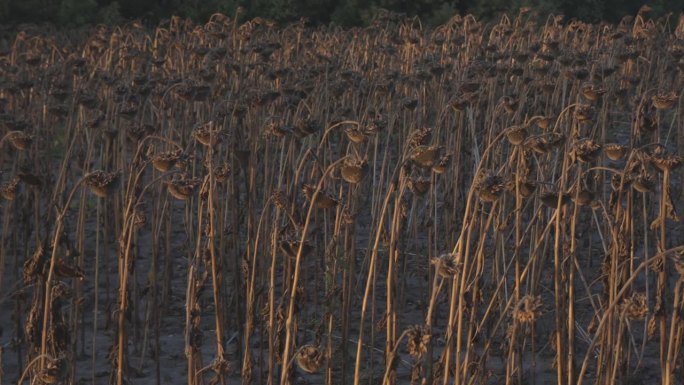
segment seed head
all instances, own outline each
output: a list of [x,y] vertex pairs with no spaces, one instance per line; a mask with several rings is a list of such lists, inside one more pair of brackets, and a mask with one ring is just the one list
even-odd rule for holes
[[316,373],[320,368],[323,362],[323,355],[320,349],[313,345],[303,345],[297,352],[295,356],[296,362],[300,369],[308,373]]
[[514,319],[521,323],[529,323],[534,321],[540,316],[542,307],[541,296],[525,295],[520,301],[517,305],[514,311],[513,315]]

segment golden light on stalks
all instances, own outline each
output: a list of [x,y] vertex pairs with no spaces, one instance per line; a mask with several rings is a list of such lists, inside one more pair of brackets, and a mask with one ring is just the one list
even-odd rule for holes
[[95,195],[101,198],[105,198],[111,195],[118,189],[120,180],[120,172],[116,172],[108,173],[101,170],[97,170],[88,174],[84,178],[84,182]]
[[607,157],[612,160],[615,161],[619,160],[623,158],[626,152],[626,148],[620,144],[613,143],[604,145],[603,149]]
[[167,186],[167,191],[175,198],[179,200],[186,200],[190,198],[194,194],[201,182],[200,178],[188,178],[183,176],[183,177],[173,179],[165,182]]
[[431,337],[429,325],[413,325],[407,329],[406,333],[407,343],[407,351],[413,358],[417,360],[423,357],[427,350]]
[[517,322],[522,323],[529,323],[533,322],[538,319],[541,314],[542,306],[541,296],[525,295],[516,306],[513,312],[513,317]]
[[656,94],[651,97],[652,103],[655,108],[659,110],[666,110],[671,109],[678,98],[677,94],[675,92],[671,92],[666,94]]
[[484,172],[476,183],[475,187],[478,191],[478,195],[481,201],[491,203],[497,200],[502,192],[506,186],[505,181],[500,176],[493,174],[489,172]]
[[340,174],[343,179],[347,182],[353,184],[360,183],[368,172],[368,164],[366,160],[359,159],[352,156],[345,159],[343,163],[340,167]]
[[164,152],[154,155],[152,159],[152,163],[155,169],[160,172],[166,172],[170,170],[180,159],[182,155],[182,151],[180,149]]
[[297,364],[300,369],[307,373],[314,373],[318,372],[321,367],[323,363],[324,357],[320,349],[313,345],[303,345],[297,352],[295,356],[295,360]]
[[[329,209],[337,206],[339,201],[331,195],[321,190],[317,195],[314,203],[315,207],[322,209]],[[316,189],[316,187],[308,184],[303,184],[302,191],[310,202]]]
[[526,140],[528,135],[528,129],[524,126],[511,126],[506,131],[506,136],[509,142],[513,145],[520,145]]
[[455,253],[445,253],[437,257],[433,257],[430,262],[435,266],[436,271],[441,277],[446,278],[452,278],[460,272],[462,265],[459,255]]
[[432,168],[438,161],[440,155],[441,147],[439,146],[427,146],[421,145],[412,149],[409,155],[409,159],[415,164],[421,167],[426,168]]
[[647,316],[649,312],[648,305],[648,301],[646,295],[642,293],[633,293],[631,297],[628,298],[624,298],[620,306],[620,311],[627,319],[634,320],[643,320]]
[[11,201],[16,199],[17,194],[20,180],[18,177],[14,177],[9,181],[1,185],[0,186],[0,195],[6,200]]
[[33,142],[34,136],[21,131],[15,131],[7,134],[7,139],[14,148],[21,151],[25,151],[28,150]]

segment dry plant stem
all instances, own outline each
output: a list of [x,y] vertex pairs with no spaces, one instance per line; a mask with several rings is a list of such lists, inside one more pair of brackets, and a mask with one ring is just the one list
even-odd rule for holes
[[395,202],[391,225],[390,243],[388,251],[388,267],[386,281],[386,340],[385,344],[387,352],[385,358],[387,379],[393,379],[392,358],[393,352],[389,349],[394,349],[396,333],[396,313],[395,306],[397,301],[394,295],[396,291],[394,279],[397,261],[399,254],[397,247],[398,238],[400,230],[401,200],[405,191],[405,187],[404,178],[400,176],[400,182],[399,192],[395,197]]
[[[92,344],[91,375],[93,383],[95,383],[96,373],[97,342],[96,335],[97,335],[99,302],[100,256],[100,231],[96,228],[96,238],[95,245],[96,243],[95,258],[94,296],[93,313],[93,331]],[[101,201],[100,199],[97,200],[96,217],[99,224],[101,210]]]
[[675,378],[674,373],[674,365],[675,365],[678,353],[681,348],[680,344],[682,336],[682,329],[681,320],[677,310],[681,309],[682,293],[682,287],[684,282],[684,278],[680,277],[675,285],[673,305],[673,311],[671,316],[670,329],[670,333],[668,341],[668,348],[666,360],[666,371],[663,376],[663,382],[669,384],[673,383]]
[[[666,336],[667,332],[667,315],[665,303],[665,291],[667,284],[667,257],[663,255],[660,262],[661,266],[658,274],[657,291],[656,298],[659,298],[661,310],[662,314],[659,315],[659,330],[660,352],[661,372],[663,376],[663,385],[670,385],[669,378],[671,371],[670,364],[667,354],[667,340]],[[667,244],[665,226],[667,219],[666,206],[669,201],[669,175],[670,171],[666,169],[663,173],[663,179],[661,189],[661,193],[659,217],[660,224],[659,229],[659,250],[666,250]],[[670,326],[675,329],[675,323]]]
[[[122,238],[123,254],[120,262],[119,303],[117,318],[117,364],[116,373],[117,385],[121,385],[125,382],[124,377],[124,352],[126,348],[126,336],[125,325],[127,301],[128,281],[129,272],[128,268],[130,257],[131,247],[135,230],[133,210],[142,198],[149,187],[163,178],[171,174],[175,173],[175,171],[170,171],[155,178],[146,185],[142,189],[138,196],[134,196],[134,189],[129,186],[127,198],[127,204],[124,215],[124,220],[123,229],[121,233]],[[144,169],[137,174],[133,180],[133,185],[137,185],[138,181],[144,170]]]
[[357,343],[353,385],[359,385],[361,380],[361,361],[363,342],[363,334],[365,318],[371,290],[374,280],[377,255],[382,231],[384,227],[384,220],[390,200],[395,190],[395,184],[390,184],[382,207],[378,218],[379,218],[373,246],[369,263],[369,270],[366,279],[366,283],[361,308],[359,324],[359,334]]
[[578,375],[576,384],[579,385],[583,383],[583,379],[587,369],[590,357],[596,345],[603,336],[603,330],[615,308],[620,302],[627,291],[631,289],[631,285],[638,277],[638,273],[654,262],[673,252],[684,252],[684,246],[679,246],[674,248],[660,252],[645,260],[636,267],[633,275],[629,277],[612,301],[606,307],[603,315],[600,319],[595,332],[595,337],[591,340],[583,361],[580,371]]
[[[268,210],[263,210],[260,216],[257,226],[256,235],[253,246],[252,265],[250,269],[250,277],[247,285],[246,304],[246,320],[244,328],[244,340],[245,344],[242,369],[243,379],[251,369],[250,340],[253,326],[254,298],[254,293],[256,285],[257,258],[258,254],[262,223],[266,217]],[[271,201],[270,197],[263,206],[268,207]],[[274,345],[270,344],[271,348]]]
[[[473,184],[469,189],[463,222],[458,240],[451,253],[459,254],[464,262],[459,283],[459,275],[454,276],[451,293],[449,314],[446,337],[447,345],[443,354],[443,365],[444,371],[443,384],[447,385],[449,377],[449,373],[452,345],[452,335],[454,328],[454,323],[458,318],[457,340],[460,340],[462,328],[463,291],[465,288],[466,276],[464,272],[467,268],[465,263],[468,259],[463,248],[463,243],[466,232],[470,230],[472,219],[471,206],[474,205],[473,200],[475,189]],[[505,135],[503,131],[492,140],[484,151],[480,162],[477,166],[474,175],[478,175],[483,165],[495,144]],[[459,385],[459,370],[456,370],[455,384]],[[456,357],[459,357],[460,352],[457,348]]]
[[393,364],[396,359],[397,352],[399,348],[401,342],[407,334],[409,330],[405,330],[399,337],[388,353],[387,360],[386,368],[383,375],[382,385],[388,385],[392,383],[391,378],[392,372],[391,368],[394,366]]
[[49,269],[45,285],[43,320],[41,339],[40,364],[39,366],[41,370],[45,369],[45,359],[47,356],[47,337],[50,318],[52,287],[52,281],[57,260],[57,253],[62,233],[63,221],[75,193],[85,179],[81,178],[73,187],[62,209],[57,209],[58,214],[55,223],[54,237],[52,243],[52,252],[49,265]]
[[[212,290],[215,309],[216,347],[217,359],[223,362],[224,358],[223,335],[224,337],[221,315],[222,306],[220,298],[220,292],[219,271],[215,241],[216,236],[215,225],[216,227],[215,210],[215,205],[216,183],[214,175],[213,158],[213,146],[209,146],[208,155],[207,154],[209,167],[207,178],[209,186],[208,202],[209,230],[207,235],[211,262]],[[223,372],[218,376],[222,385],[224,383]],[[212,133],[210,142],[213,142],[214,133]],[[248,346],[247,338],[244,345]]]
[[24,381],[24,380],[29,373],[32,366],[33,366],[38,362],[48,357],[44,357],[43,355],[39,355],[39,356],[34,358],[33,360],[28,363],[26,368],[25,368],[16,384],[18,385],[22,385]]
[[340,159],[329,166],[321,176],[316,188],[311,197],[307,214],[297,252],[292,280],[290,287],[290,296],[288,304],[288,311],[286,321],[286,331],[285,344],[283,354],[283,360],[284,366],[281,375],[281,385],[286,385],[288,382],[288,367],[284,364],[290,361],[290,347],[293,341],[294,312],[296,304],[296,294],[299,281],[302,252],[305,242],[309,225],[314,208],[316,199],[322,187],[323,182],[329,173],[340,163],[345,159]]
[[[267,385],[273,385],[275,374],[275,366],[276,362],[275,355],[275,337],[275,299],[276,277],[277,249],[276,250],[277,238],[277,233],[274,227],[271,232],[271,251],[270,255],[271,261],[269,272],[268,306],[269,311],[268,316],[268,339],[269,345],[268,364],[269,368]],[[278,223],[279,214],[277,211],[274,223]]]

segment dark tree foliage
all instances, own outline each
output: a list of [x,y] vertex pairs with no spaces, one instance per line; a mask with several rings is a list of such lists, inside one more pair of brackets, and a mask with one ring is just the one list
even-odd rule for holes
[[[541,18],[551,13],[592,22],[602,21],[616,22],[626,15],[634,15],[642,4],[643,0],[114,0],[0,0],[0,24],[8,26],[26,22],[39,23],[52,23],[59,26],[74,26],[101,23],[116,23],[131,19],[141,19],[152,24],[173,15],[190,18],[198,22],[206,21],[213,13],[220,12],[244,20],[259,17],[285,23],[305,18],[313,24],[333,23],[345,26],[356,26],[365,25],[382,9],[410,16],[418,16],[424,24],[438,24],[457,13],[472,13],[481,18],[488,19],[495,18],[503,12],[514,12],[521,7],[530,7],[538,11]],[[684,11],[684,0],[656,0],[649,3],[653,10],[653,16],[659,16],[670,12],[677,14]]]

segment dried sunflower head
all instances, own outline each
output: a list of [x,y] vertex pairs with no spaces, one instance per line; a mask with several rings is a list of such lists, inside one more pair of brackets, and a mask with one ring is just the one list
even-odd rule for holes
[[155,169],[161,172],[166,172],[172,168],[182,157],[182,151],[179,149],[170,151],[160,153],[153,156],[152,161],[153,165]]
[[218,129],[213,121],[209,121],[196,127],[192,132],[192,136],[199,142],[203,145],[208,146],[213,146],[221,142],[225,134],[222,130]]
[[590,139],[584,139],[575,143],[572,150],[571,157],[587,163],[596,160],[602,147],[600,144],[594,142]]
[[410,355],[416,359],[420,359],[427,351],[427,348],[430,341],[431,336],[429,327],[426,325],[415,325],[410,327],[406,332],[407,344],[407,349]]
[[574,116],[578,122],[583,123],[590,121],[595,116],[595,112],[594,108],[589,105],[578,105],[574,111]]
[[357,126],[349,126],[344,129],[344,131],[346,135],[349,139],[351,141],[358,144],[362,143],[367,139],[367,135]]
[[675,102],[679,98],[675,92],[671,92],[666,94],[656,94],[651,97],[653,106],[657,109],[661,110],[665,110],[669,109],[673,107]]
[[440,153],[441,147],[439,146],[426,146],[423,145],[412,148],[408,158],[415,164],[421,167],[426,168],[432,168],[438,161]]
[[444,278],[452,278],[459,273],[462,266],[462,262],[461,262],[458,254],[452,253],[446,253],[436,257],[432,257],[431,263],[435,265],[436,270],[438,274]]
[[[314,204],[317,207],[323,209],[327,209],[335,207],[338,205],[338,200],[331,195],[327,193],[322,190],[320,190],[316,196]],[[308,200],[311,200],[315,191],[316,191],[316,187],[308,184],[302,184],[302,190]]]
[[526,139],[523,144],[526,148],[530,149],[536,153],[542,155],[548,153],[553,147],[543,138],[539,136],[531,136]]
[[181,178],[175,178],[171,180],[166,182],[168,192],[175,198],[179,200],[186,200],[190,198],[194,193],[199,185],[201,184],[201,180],[198,178],[188,178],[184,176],[179,177]]
[[437,174],[441,174],[445,172],[447,167],[450,163],[452,156],[451,154],[444,154],[437,163],[432,166],[432,171]]
[[648,314],[648,303],[646,295],[642,293],[633,293],[631,297],[623,299],[622,303],[620,305],[620,309],[621,313],[625,315],[628,319],[635,320],[641,320],[645,318]]
[[320,349],[313,345],[303,345],[297,352],[295,356],[295,360],[300,369],[308,373],[316,373],[320,368],[323,362],[323,355]]
[[414,195],[421,196],[425,194],[429,189],[431,184],[429,179],[425,178],[410,178],[407,182],[407,187]]
[[[280,242],[280,248],[283,253],[289,257],[295,259],[300,248],[301,242],[297,239],[285,239]],[[313,250],[313,246],[306,240],[302,246],[302,257],[304,258],[310,254]]]
[[7,139],[14,148],[18,150],[23,151],[28,150],[33,142],[33,135],[28,134],[22,131],[15,131],[7,134]]
[[506,95],[501,98],[499,105],[500,106],[508,113],[514,113],[518,107],[519,104],[517,99],[516,98],[512,96]]
[[505,181],[501,177],[490,172],[484,172],[481,176],[477,182],[476,187],[480,200],[491,203],[497,200],[501,193],[505,188]]
[[527,127],[523,126],[511,126],[506,131],[506,135],[509,142],[513,145],[520,145],[524,142],[528,135],[528,131]]
[[581,92],[585,99],[592,102],[599,100],[603,94],[605,94],[607,91],[591,83],[585,83],[581,88]]
[[682,165],[684,161],[684,157],[675,155],[667,155],[655,154],[649,157],[651,164],[661,172],[670,171],[677,168]]
[[288,203],[287,196],[283,191],[279,190],[275,190],[271,195],[272,201],[275,206],[281,209],[285,209],[286,208]]
[[608,158],[614,161],[616,161],[620,159],[624,156],[626,152],[626,148],[623,146],[619,144],[613,143],[609,144],[606,144],[603,148],[603,149],[605,153]]
[[97,170],[88,174],[84,178],[84,182],[94,194],[101,198],[106,198],[118,189],[120,178],[120,172],[107,173],[101,170]]
[[229,177],[231,173],[231,169],[230,165],[226,162],[221,165],[217,167],[213,170],[213,175],[217,182],[222,183],[227,182]]
[[[548,116],[543,116],[539,115],[541,116],[535,116],[529,119],[528,124],[530,126],[534,124],[538,127],[543,130],[547,130],[549,127],[553,118],[553,117]],[[554,86],[555,88],[555,83]]]
[[361,182],[364,177],[368,171],[368,165],[367,161],[353,157],[347,157],[344,161],[340,168],[340,173],[342,177],[346,182],[354,184]]
[[651,192],[655,186],[655,182],[654,177],[647,173],[643,172],[633,179],[632,185],[638,192],[645,193]]
[[1,185],[0,186],[0,195],[6,200],[11,201],[16,199],[17,194],[20,180],[18,177],[14,177],[9,181]]
[[414,148],[420,146],[424,146],[428,145],[432,137],[432,127],[427,127],[420,129],[414,131],[409,135],[408,142],[410,148]]
[[525,295],[520,301],[517,305],[513,313],[514,319],[521,323],[529,323],[535,321],[541,314],[542,303],[541,300],[541,296]]

